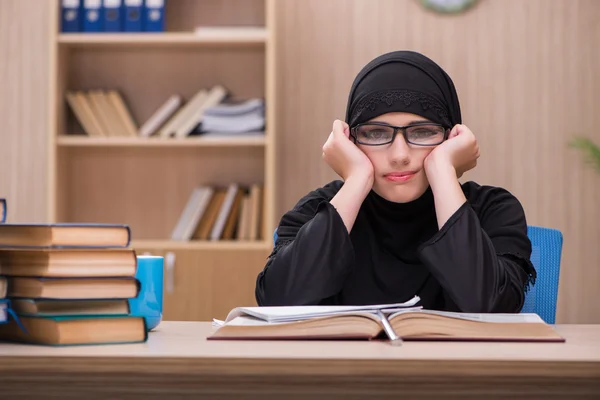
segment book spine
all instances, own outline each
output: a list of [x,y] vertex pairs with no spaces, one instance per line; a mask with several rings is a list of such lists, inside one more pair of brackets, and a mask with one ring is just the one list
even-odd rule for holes
[[7,211],[6,199],[2,198],[0,198],[0,223],[6,223]]

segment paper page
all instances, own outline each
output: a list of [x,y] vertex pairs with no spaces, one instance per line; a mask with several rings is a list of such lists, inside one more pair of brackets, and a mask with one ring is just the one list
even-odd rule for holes
[[[450,312],[430,310],[420,309],[418,312],[433,314],[455,318],[474,321],[496,323],[541,323],[545,322],[536,314],[532,313],[468,313]],[[404,313],[412,310],[401,310],[398,312],[393,314],[388,318],[392,318],[396,315]]]
[[277,323],[274,324],[251,316],[243,315],[244,316],[239,316],[233,319],[227,323],[227,325],[234,326],[249,326],[272,325],[276,325]]
[[242,315],[249,315],[270,322],[296,321],[310,318],[350,313],[358,311],[372,311],[388,309],[400,309],[413,306],[420,301],[420,297],[416,296],[414,298],[404,303],[356,306],[300,306],[246,307],[239,307],[231,311],[227,317],[226,322]]

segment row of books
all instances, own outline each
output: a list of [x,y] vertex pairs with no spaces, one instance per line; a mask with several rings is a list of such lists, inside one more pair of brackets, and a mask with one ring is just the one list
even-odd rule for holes
[[102,32],[165,32],[165,10],[166,0],[61,0],[61,29],[62,33],[85,32],[93,33]]
[[152,116],[141,126],[139,132],[140,136],[147,137],[153,136],[182,138],[192,134],[205,134],[209,133],[220,134],[240,133],[263,134],[265,123],[265,109],[264,100],[259,98],[253,98],[241,100],[234,100],[226,88],[220,85],[216,85],[208,89],[202,87],[186,102],[178,93],[171,96],[153,112]]
[[144,318],[131,315],[128,300],[136,297],[139,291],[139,283],[136,278],[137,266],[137,256],[134,249],[129,247],[131,233],[128,226],[103,224],[13,224],[4,222],[0,224],[0,321],[0,341],[7,341],[51,345],[65,345],[146,342],[147,332]]
[[254,184],[247,187],[242,186],[237,183],[231,183],[226,188],[203,185],[194,189],[189,198],[171,235],[171,239],[179,241],[200,240],[261,240],[263,197],[263,186],[259,184]]
[[263,99],[232,100],[228,99],[229,93],[222,85],[216,85],[209,89],[201,88],[187,102],[178,94],[174,94],[155,110],[149,118],[139,127],[120,92],[116,89],[80,91],[69,91],[65,93],[66,100],[86,135],[93,137],[128,136],[132,137],[137,136],[145,137],[156,136],[166,138],[171,137],[182,138],[192,134],[214,134],[218,135],[237,134],[263,134],[265,123],[265,108]]
[[130,136],[130,137],[137,136],[137,125],[120,92],[116,90],[92,90],[88,91],[70,91],[65,94],[68,104],[87,135],[91,137]]

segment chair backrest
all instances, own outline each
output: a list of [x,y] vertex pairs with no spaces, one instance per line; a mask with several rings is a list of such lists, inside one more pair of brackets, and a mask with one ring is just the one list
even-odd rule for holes
[[532,249],[531,260],[537,272],[537,277],[535,285],[531,286],[525,296],[525,301],[521,312],[532,312],[537,314],[546,322],[553,325],[555,322],[561,259],[563,240],[563,236],[561,232],[555,229],[533,226],[528,226],[528,235],[532,244]]

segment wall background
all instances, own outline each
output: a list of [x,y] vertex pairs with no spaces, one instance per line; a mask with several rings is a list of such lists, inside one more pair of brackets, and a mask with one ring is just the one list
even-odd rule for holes
[[[567,143],[573,136],[583,134],[600,143],[600,46],[600,2],[593,0],[484,0],[466,13],[454,16],[440,16],[422,8],[417,0],[279,0],[277,4],[278,132],[277,219],[309,190],[337,178],[321,160],[321,147],[330,131],[334,119],[344,117],[347,94],[354,76],[366,62],[383,52],[399,49],[410,49],[422,52],[440,63],[452,77],[459,93],[464,121],[478,137],[482,153],[477,169],[462,177],[479,183],[503,186],[515,194],[524,205],[530,224],[559,228],[565,237],[559,297],[558,323],[600,323],[600,308],[596,307],[596,291],[600,284],[600,175],[585,165],[580,153],[568,148]],[[42,0],[2,0],[0,4],[0,118],[0,192],[9,202],[9,221],[39,221],[47,218],[46,185],[48,107],[50,3]]]

